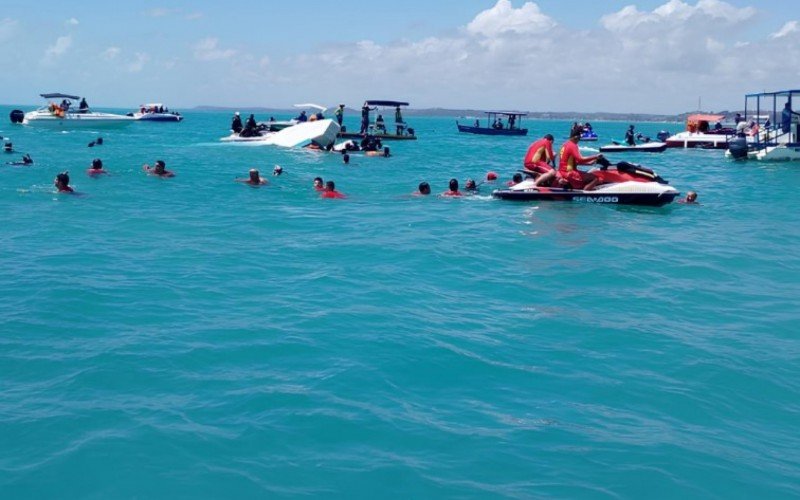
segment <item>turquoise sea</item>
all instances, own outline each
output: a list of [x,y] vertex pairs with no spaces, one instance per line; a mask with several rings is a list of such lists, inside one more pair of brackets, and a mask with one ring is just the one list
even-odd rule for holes
[[[800,496],[800,251],[799,165],[734,163],[717,151],[679,151],[624,157],[654,168],[682,192],[697,190],[701,204],[646,208],[553,203],[519,204],[490,199],[491,185],[483,185],[479,196],[456,200],[408,196],[423,179],[441,193],[450,177],[482,179],[490,169],[509,180],[531,140],[551,131],[561,144],[570,123],[535,120],[528,138],[488,138],[457,134],[453,118],[409,117],[421,140],[390,145],[391,159],[355,157],[348,167],[336,155],[219,143],[229,126],[230,113],[187,112],[181,124],[135,123],[128,128],[101,132],[105,145],[87,148],[98,132],[57,132],[10,125],[7,106],[0,108],[0,134],[11,139],[20,154],[4,155],[5,162],[31,153],[34,167],[0,167],[0,498],[261,498],[301,496],[363,498],[795,498]],[[347,200],[320,200],[310,185],[314,176],[335,180]],[[140,166],[162,158],[177,176],[166,180],[145,176]],[[52,179],[67,169],[80,196],[53,194]],[[258,189],[232,182],[258,167],[271,183]],[[621,138],[628,123],[593,123],[602,139]],[[97,156],[113,174],[93,180],[83,172]],[[638,124],[640,132],[678,131],[680,124]],[[269,175],[277,163],[286,170],[280,178]]]

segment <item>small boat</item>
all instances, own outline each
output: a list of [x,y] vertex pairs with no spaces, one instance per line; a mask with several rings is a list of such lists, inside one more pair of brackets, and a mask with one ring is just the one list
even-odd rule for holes
[[726,149],[728,146],[728,141],[734,136],[735,130],[728,128],[711,129],[710,123],[716,123],[723,119],[723,115],[694,114],[687,117],[687,123],[685,131],[672,135],[665,139],[668,148],[692,148],[715,149]]
[[599,148],[600,152],[604,153],[621,152],[642,152],[659,153],[665,151],[667,147],[666,143],[662,142],[645,142],[631,145],[614,141],[614,143],[610,145],[606,145]]
[[598,136],[594,131],[590,129],[591,130],[584,130],[582,134],[580,140],[583,142],[594,142],[598,141]]
[[[51,102],[46,106],[22,115],[21,124],[63,129],[84,128],[96,128],[117,127],[127,125],[135,121],[132,117],[122,115],[92,111],[83,99],[78,96],[60,93],[39,94],[46,100],[61,99],[61,103]],[[11,112],[12,123],[19,118],[21,111],[15,110]],[[81,105],[78,109],[72,108],[72,100],[78,100],[81,99]]]
[[617,204],[661,206],[672,202],[680,193],[650,169],[626,162],[620,162],[615,167],[607,168],[603,167],[592,169],[591,173],[600,178],[601,184],[595,190],[589,191],[547,187],[535,187],[533,179],[528,179],[506,189],[496,190],[492,193],[492,197],[513,201],[564,201],[597,204]]
[[409,106],[408,102],[385,100],[367,100],[364,104],[370,111],[385,108],[395,108],[394,125],[395,133],[389,133],[386,122],[376,119],[375,122],[369,123],[367,127],[366,133],[357,132],[348,132],[343,128],[337,137],[348,139],[362,138],[366,135],[371,135],[384,140],[416,140],[415,130],[409,126],[402,116],[401,108]]
[[[299,117],[288,120],[278,121],[271,117],[268,121],[257,122],[257,127],[254,133],[244,136],[239,133],[233,132],[228,136],[219,139],[224,142],[264,142],[276,132],[278,132],[301,123]],[[310,109],[317,111],[307,116],[306,120],[310,122],[324,117],[324,113],[328,108],[312,103],[305,103],[303,104],[295,104],[294,107],[299,108],[304,111]],[[305,114],[301,111],[301,115]]]
[[[784,90],[745,95],[745,117],[752,103],[755,108],[755,115],[751,123],[755,121],[758,125],[751,127],[748,132],[743,131],[729,141],[726,156],[738,159],[743,159],[763,161],[800,161],[800,113],[794,112],[791,106],[793,98],[800,99],[800,90]],[[765,111],[768,115],[761,115]],[[777,122],[780,115],[780,123]],[[769,118],[775,118],[774,122]]]
[[[502,136],[526,136],[528,132],[528,128],[522,128],[522,117],[527,116],[527,113],[516,111],[486,111],[487,119],[487,126],[483,128],[477,118],[474,125],[463,125],[456,121],[457,127],[459,132],[483,135]],[[507,116],[507,126],[503,124],[501,116]]]
[[128,113],[128,115],[139,121],[172,122],[179,122],[183,120],[183,116],[176,112],[171,112],[160,103],[148,103],[140,106],[139,112]]

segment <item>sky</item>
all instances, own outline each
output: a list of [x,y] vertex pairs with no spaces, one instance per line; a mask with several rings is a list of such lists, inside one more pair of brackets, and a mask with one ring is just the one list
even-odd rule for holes
[[230,2],[211,1],[83,0],[72,6],[56,0],[4,0],[0,18],[0,103],[37,105],[42,92],[62,92],[85,96],[94,107],[134,108],[145,102],[162,102],[175,109],[200,105],[286,107],[298,102],[314,102],[331,107],[341,102],[355,108],[366,99],[406,100],[416,108],[486,109],[499,108],[538,111],[570,111],[674,114],[697,109],[699,99],[706,112],[742,108],[745,93],[800,88],[800,11],[797,0],[404,0],[400,2],[377,2],[373,0],[314,0]]

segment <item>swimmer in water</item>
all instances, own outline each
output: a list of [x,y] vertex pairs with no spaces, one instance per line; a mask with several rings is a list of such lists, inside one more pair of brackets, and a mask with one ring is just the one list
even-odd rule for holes
[[345,152],[343,155],[343,163],[347,165],[350,161],[350,156],[349,154]]
[[315,177],[313,181],[313,186],[316,191],[320,192],[325,190],[323,179],[320,177]]
[[13,151],[13,143],[9,141],[6,141],[4,145],[4,152],[8,153],[12,153]]
[[457,180],[454,178],[449,181],[449,190],[441,194],[441,196],[450,197],[459,197],[463,195],[459,190],[459,185]]
[[343,199],[347,196],[335,190],[335,183],[332,181],[327,181],[325,185],[325,189],[321,195],[322,198],[339,199]]
[[28,166],[33,165],[33,161],[29,154],[26,154],[22,157],[21,161],[14,161],[5,163],[8,165],[15,166]]
[[91,167],[87,171],[87,175],[97,175],[108,174],[108,171],[104,170],[102,160],[96,157],[92,162]]
[[476,183],[472,178],[466,180],[465,187],[465,191],[466,191],[473,194],[478,192],[478,187]]
[[161,160],[157,160],[153,167],[147,164],[143,165],[143,170],[150,175],[152,175],[164,178],[174,177],[176,175],[171,171],[165,170],[165,162]]
[[244,183],[254,186],[267,185],[268,181],[262,177],[257,169],[254,168],[249,170],[249,177],[245,179],[239,178],[235,179],[235,182]]
[[67,171],[59,173],[54,180],[54,184],[57,189],[58,193],[73,193],[74,189],[69,186],[70,179]]
[[273,176],[280,176],[283,172],[283,170],[281,166],[276,164],[273,170]]
[[689,204],[697,204],[697,193],[693,191],[689,191],[684,199],[680,201],[680,203]]
[[431,194],[431,188],[428,182],[421,182],[418,187],[418,191],[417,191],[413,194],[416,196],[426,196]]

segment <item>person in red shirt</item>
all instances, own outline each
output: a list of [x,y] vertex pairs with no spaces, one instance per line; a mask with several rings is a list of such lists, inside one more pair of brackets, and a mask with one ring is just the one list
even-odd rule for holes
[[552,148],[554,139],[551,134],[548,134],[531,144],[524,158],[524,168],[539,174],[545,174],[553,170],[552,163],[554,166],[554,154]]
[[335,190],[335,185],[333,181],[327,181],[325,186],[325,190],[322,192],[321,197],[323,198],[338,199],[342,199],[347,197],[345,195]]
[[454,178],[449,181],[449,190],[441,194],[441,196],[454,197],[459,197],[463,195],[459,190],[459,185],[457,180]]
[[87,170],[87,174],[91,176],[106,174],[109,173],[103,167],[103,163],[101,159],[97,158],[92,160],[91,167]]
[[591,165],[597,162],[603,155],[595,155],[587,157],[582,157],[579,150],[578,143],[580,139],[580,131],[573,131],[570,136],[569,140],[562,145],[559,155],[559,164],[558,171],[540,176],[535,183],[537,186],[546,181],[552,179],[555,175],[557,185],[564,186],[568,185],[575,189],[582,189],[588,191],[592,191],[596,186],[599,180],[593,175],[576,169],[578,165]]

